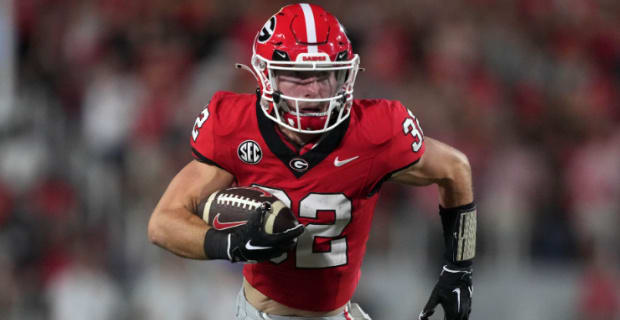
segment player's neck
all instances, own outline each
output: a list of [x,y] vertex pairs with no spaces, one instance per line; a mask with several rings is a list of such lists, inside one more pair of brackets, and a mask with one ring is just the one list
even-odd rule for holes
[[295,132],[279,125],[278,127],[281,133],[291,142],[296,144],[301,147],[309,143],[318,141],[323,134],[306,134]]

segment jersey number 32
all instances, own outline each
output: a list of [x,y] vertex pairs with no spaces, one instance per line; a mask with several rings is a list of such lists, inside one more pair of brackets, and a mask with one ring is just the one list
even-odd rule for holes
[[[296,250],[296,266],[299,268],[325,268],[334,267],[347,264],[348,260],[347,254],[348,252],[347,239],[341,235],[346,226],[350,223],[352,206],[351,201],[343,194],[328,194],[310,193],[301,200],[299,204],[299,218],[317,219],[319,211],[330,211],[335,213],[335,221],[331,224],[307,223],[306,230],[298,239]],[[289,207],[291,207],[291,200],[283,190],[255,185],[257,187],[261,188],[277,197]],[[317,238],[326,239],[329,243],[329,251],[318,251],[314,250]],[[279,257],[270,260],[275,263],[279,263],[285,260],[288,256],[286,253]]]

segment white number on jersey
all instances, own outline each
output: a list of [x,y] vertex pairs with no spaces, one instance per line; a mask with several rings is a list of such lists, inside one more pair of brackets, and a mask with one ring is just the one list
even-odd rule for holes
[[[334,222],[330,224],[318,224],[310,223],[305,226],[306,230],[298,239],[296,250],[296,266],[299,268],[325,268],[338,266],[347,264],[348,260],[348,247],[346,237],[340,237],[344,229],[351,222],[352,202],[343,194],[328,194],[310,193],[299,202],[299,216],[304,218],[317,219],[319,211],[329,211],[334,212],[335,218]],[[254,185],[272,194],[285,204],[290,207],[292,201],[283,190],[256,185]],[[315,252],[314,248],[317,237],[330,239],[329,244],[330,250]],[[275,263],[279,263],[283,261],[288,257],[286,253],[281,256],[270,260]]]
[[192,137],[194,141],[195,142],[199,134],[199,129],[203,126],[204,122],[208,119],[209,115],[208,106],[207,106],[196,119],[194,125],[192,132]]
[[412,149],[414,152],[418,152],[422,145],[423,141],[423,132],[421,133],[422,130],[417,119],[409,109],[408,112],[410,118],[406,118],[403,124],[403,131],[405,135],[409,134],[413,136],[415,140],[412,144]]
[[[335,215],[335,220],[333,224],[308,224],[304,233],[298,238],[298,242],[296,258],[296,266],[302,268],[325,268],[347,264],[347,242],[346,237],[338,238],[350,221],[352,206],[351,201],[342,194],[323,194],[311,193],[300,201],[299,217],[317,219],[319,211],[333,211]],[[330,250],[325,252],[314,252],[313,249],[316,237],[327,238],[331,238],[330,243]]]

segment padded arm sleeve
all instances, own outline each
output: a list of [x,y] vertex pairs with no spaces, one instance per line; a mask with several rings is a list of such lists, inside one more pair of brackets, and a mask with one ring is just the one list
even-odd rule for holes
[[445,249],[446,247],[445,256],[446,260],[451,264],[461,267],[467,267],[471,265],[476,252],[476,237],[477,223],[476,214],[477,212],[475,202],[466,205],[447,209],[440,206],[440,213],[444,235]]

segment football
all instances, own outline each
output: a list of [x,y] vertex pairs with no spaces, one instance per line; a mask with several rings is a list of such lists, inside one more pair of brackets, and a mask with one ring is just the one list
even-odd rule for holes
[[211,194],[202,208],[202,218],[212,227],[218,230],[232,231],[239,226],[246,224],[251,214],[256,214],[256,209],[266,202],[270,211],[266,214],[264,221],[264,229],[267,234],[274,234],[282,232],[299,224],[292,212],[283,202],[270,193],[255,187],[232,187],[217,191]]

